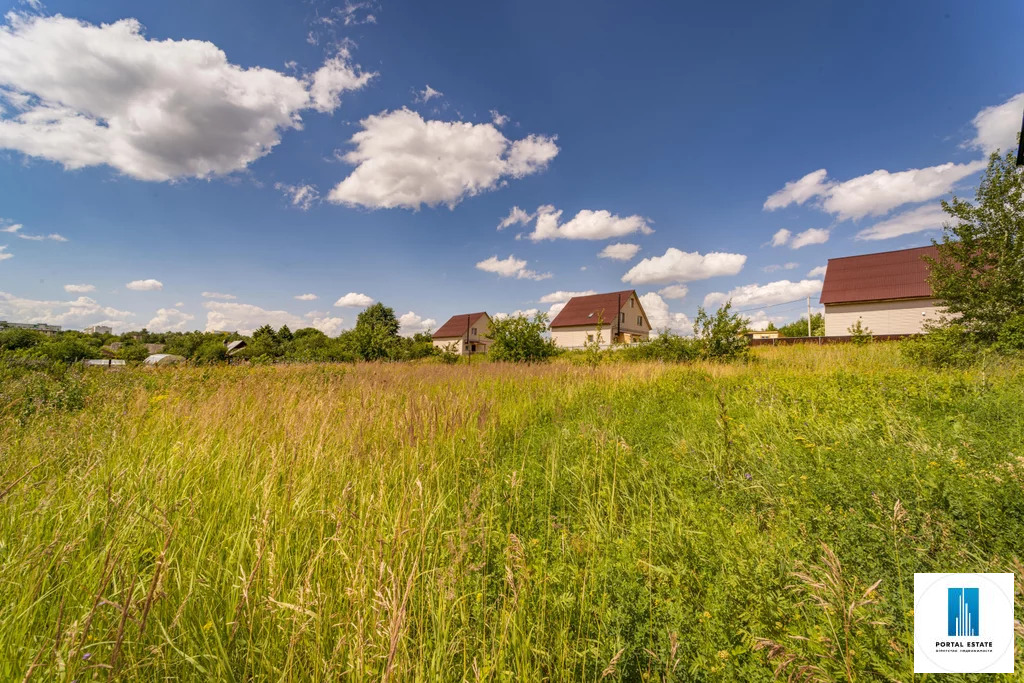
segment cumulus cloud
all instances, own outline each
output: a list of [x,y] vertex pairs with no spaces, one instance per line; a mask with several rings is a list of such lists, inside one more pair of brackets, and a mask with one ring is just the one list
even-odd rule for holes
[[205,178],[241,170],[279,144],[283,131],[300,127],[302,110],[334,111],[343,91],[361,88],[373,77],[350,65],[344,48],[312,75],[301,79],[261,67],[243,68],[229,62],[224,52],[211,42],[196,40],[148,40],[138,20],[126,19],[99,26],[59,15],[47,17],[8,13],[6,25],[0,26],[0,96],[16,113],[0,120],[0,146],[59,163],[69,170],[106,164],[126,175],[149,182],[188,177]]
[[826,274],[827,266],[823,265],[812,269],[807,273],[807,277],[811,278],[818,277],[822,277]]
[[617,243],[608,245],[599,253],[597,257],[623,261],[628,261],[635,257],[640,249],[639,245],[628,243]]
[[292,185],[279,182],[274,184],[274,188],[286,195],[293,206],[303,211],[308,211],[320,198],[319,192],[315,186],[306,184],[304,185]]
[[304,319],[300,317],[283,310],[267,310],[255,305],[241,303],[214,301],[209,301],[203,304],[207,311],[206,331],[237,331],[243,334],[248,334],[266,323],[277,329],[283,325],[287,325],[292,329],[296,329],[306,326]]
[[799,205],[813,197],[820,197],[820,208],[842,220],[862,218],[866,216],[882,215],[899,206],[910,203],[918,203],[935,199],[950,192],[958,181],[983,169],[987,165],[983,159],[962,164],[948,163],[930,167],[893,172],[882,169],[843,182],[827,181],[824,168],[785,185],[783,189],[770,196],[763,205],[766,210],[774,210],[795,203]]
[[108,325],[118,330],[125,330],[131,322],[127,320],[135,315],[131,312],[101,305],[94,299],[84,296],[71,300],[37,300],[18,297],[10,293],[0,292],[0,319],[31,323],[46,323],[60,325],[64,327],[81,327],[93,324]]
[[230,294],[217,292],[205,291],[201,293],[201,296],[205,298],[227,300],[233,300],[237,299],[237,296]]
[[581,291],[568,291],[560,290],[546,295],[542,296],[538,303],[551,303],[566,302],[573,297],[594,295],[597,292],[593,290]]
[[398,317],[399,325],[399,333],[403,336],[410,337],[418,333],[427,332],[436,327],[436,320],[431,318],[424,318],[412,311],[410,311]]
[[306,301],[313,301],[318,299],[318,295],[311,293],[307,293],[294,296],[295,300]]
[[158,291],[163,289],[163,283],[155,279],[144,279],[142,280],[135,280],[130,282],[125,285],[127,289],[135,291]]
[[328,336],[333,337],[337,336],[343,330],[344,322],[344,318],[340,317],[332,317],[326,312],[313,311],[306,314],[305,317],[309,326],[319,330]]
[[664,255],[644,259],[634,266],[620,279],[624,282],[636,285],[677,283],[695,281],[723,275],[735,275],[741,270],[746,261],[747,257],[741,254],[714,252],[703,255],[697,252],[684,252],[676,248],[668,248]]
[[97,288],[91,284],[67,284],[63,286],[65,291],[71,293],[88,293],[93,291]]
[[184,331],[189,322],[194,320],[195,316],[181,311],[176,308],[159,308],[154,316],[145,326],[147,330],[155,332]]
[[987,153],[999,150],[1006,151],[1017,147],[1021,123],[1021,113],[1024,108],[1024,93],[1019,93],[1000,105],[991,106],[981,110],[974,118],[972,122],[976,130],[975,136],[967,145],[982,150]]
[[6,260],[14,257],[12,253],[7,252],[8,245],[0,245],[0,261]]
[[671,285],[669,286],[658,290],[658,294],[667,299],[677,300],[685,298],[688,293],[688,287],[685,285]]
[[[540,312],[538,308],[530,308],[528,309],[518,309],[510,313],[503,312],[495,313],[491,318],[498,319],[502,319],[510,317],[517,317],[521,316],[532,319]],[[565,301],[552,305],[551,309],[554,313],[548,312],[548,320],[550,321],[553,317],[565,305]]]
[[581,210],[568,222],[559,224],[559,220],[563,212],[550,205],[545,205],[537,208],[534,231],[527,236],[532,240],[537,241],[551,239],[597,240],[623,236],[635,233],[649,234],[654,231],[649,227],[647,219],[637,215],[622,217],[612,214],[606,210]]
[[500,112],[495,109],[490,110],[492,122],[496,127],[502,127],[507,124],[509,120],[509,116],[501,114]]
[[374,299],[366,294],[353,292],[349,292],[338,299],[333,305],[337,307],[353,307],[364,308],[374,304]]
[[0,227],[0,232],[13,234],[16,233],[23,228],[23,224],[11,224],[1,228]]
[[532,270],[526,268],[527,263],[525,260],[517,259],[512,255],[499,260],[496,255],[477,263],[475,267],[480,270],[497,274],[501,277],[514,277],[518,279],[522,279],[543,280],[552,277],[551,273],[540,274]]
[[667,303],[659,294],[652,292],[639,296],[641,304],[654,331],[659,332],[666,329],[676,334],[691,334],[693,330],[692,323],[685,314],[678,312],[671,312]]
[[793,249],[797,249],[805,246],[824,243],[828,241],[830,234],[829,229],[821,229],[811,228],[795,234],[785,229],[781,229],[774,234],[771,241],[772,247],[784,246],[788,246]]
[[521,225],[528,225],[533,219],[535,214],[531,214],[515,205],[506,217],[501,221],[497,227],[498,232],[512,225],[520,224]]
[[360,122],[362,127],[351,139],[354,149],[343,155],[341,159],[355,166],[354,170],[329,193],[328,200],[335,203],[372,208],[418,208],[443,204],[452,208],[464,199],[494,189],[504,179],[521,177],[543,170],[559,151],[554,137],[534,135],[512,142],[490,123],[476,124],[423,119],[418,113],[404,108],[369,116]]
[[731,300],[734,307],[738,309],[779,304],[810,296],[819,294],[822,286],[822,280],[805,280],[797,282],[792,282],[788,280],[781,280],[763,285],[753,284],[737,287],[726,293],[714,292],[705,295],[704,306],[708,308],[716,307]]
[[855,238],[859,240],[882,240],[923,231],[941,229],[944,223],[949,220],[949,216],[940,205],[926,205],[893,216],[857,233]]

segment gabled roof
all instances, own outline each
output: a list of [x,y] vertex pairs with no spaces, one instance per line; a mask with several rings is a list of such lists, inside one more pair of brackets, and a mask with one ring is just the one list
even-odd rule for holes
[[467,332],[481,317],[485,316],[489,317],[486,312],[476,312],[478,313],[460,314],[453,316],[436,331],[432,336],[434,338],[461,338],[466,336]]
[[605,325],[611,325],[615,323],[621,308],[635,294],[635,290],[625,290],[616,292],[574,297],[570,299],[550,324],[551,328],[587,325],[596,326],[599,320]]
[[935,245],[915,248],[855,256],[829,259],[820,300],[821,304],[830,304],[933,297],[932,290],[928,280],[930,269],[924,257],[937,258],[938,252]]

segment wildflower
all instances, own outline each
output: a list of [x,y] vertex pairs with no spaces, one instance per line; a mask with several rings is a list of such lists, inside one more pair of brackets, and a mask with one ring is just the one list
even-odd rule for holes
[[82,659],[83,661],[87,661],[91,659],[93,654],[88,652],[82,655]]
[[728,659],[729,655],[729,652],[725,650],[720,650],[717,654],[718,658],[722,660]]
[[752,475],[749,473],[744,473],[744,478],[748,480],[752,480]]

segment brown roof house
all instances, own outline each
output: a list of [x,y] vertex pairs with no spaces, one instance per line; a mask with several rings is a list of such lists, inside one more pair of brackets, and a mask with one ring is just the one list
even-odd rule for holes
[[896,251],[829,259],[820,300],[825,307],[825,336],[848,336],[849,329],[859,319],[862,325],[876,335],[916,334],[924,331],[924,323],[938,319],[944,311],[939,301],[934,297],[928,280],[930,267],[924,257],[937,258],[937,249],[933,245]]
[[454,315],[433,334],[433,345],[440,349],[450,348],[460,355],[469,355],[486,352],[491,341],[485,337],[489,332],[491,317],[485,312]]
[[651,325],[634,289],[616,292],[574,297],[570,299],[550,324],[551,338],[557,346],[564,348],[582,348],[587,344],[597,342],[602,346],[623,343],[631,343],[649,338]]

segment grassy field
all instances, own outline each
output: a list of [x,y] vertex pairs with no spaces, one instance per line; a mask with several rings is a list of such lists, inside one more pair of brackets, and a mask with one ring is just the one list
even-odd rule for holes
[[[613,364],[590,368],[559,362],[541,366],[400,364],[146,369],[64,376],[10,375],[0,384],[0,679],[274,680],[768,680],[795,675],[812,680],[926,680],[912,675],[913,572],[1016,571],[1019,592],[1024,547],[1024,369],[1011,365],[964,371],[936,371],[907,366],[891,343],[865,346],[765,348],[744,366]],[[1024,669],[1023,632],[1018,639],[1017,671]]]

